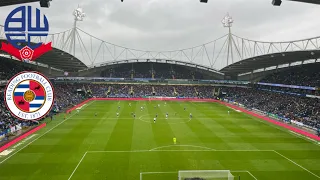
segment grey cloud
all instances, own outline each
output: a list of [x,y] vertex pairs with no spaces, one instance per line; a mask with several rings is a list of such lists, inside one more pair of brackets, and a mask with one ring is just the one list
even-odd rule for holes
[[[41,10],[49,17],[51,32],[58,32],[72,28],[73,24],[73,20],[72,11],[80,4],[83,8],[87,16],[83,22],[78,22],[78,27],[83,30],[99,38],[112,43],[137,49],[154,50],[168,50],[185,48],[202,44],[215,39],[224,35],[229,31],[221,25],[221,21],[228,11],[235,21],[232,31],[235,34],[250,39],[269,41],[274,41],[291,40],[316,36],[320,34],[318,30],[320,26],[320,21],[316,21],[320,14],[320,6],[286,1],[279,7],[275,7],[271,5],[271,0],[211,0],[206,4],[199,3],[199,0],[126,0],[122,3],[118,0],[84,0],[80,1],[66,0],[53,0],[50,8]],[[0,24],[3,24],[6,16],[15,6],[9,6],[7,7],[2,7],[0,13]],[[39,7],[38,3],[32,3],[31,5]]]

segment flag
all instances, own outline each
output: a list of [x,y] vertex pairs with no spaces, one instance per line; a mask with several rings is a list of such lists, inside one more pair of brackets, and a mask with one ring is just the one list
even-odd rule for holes
[[85,86],[83,84],[83,90],[85,93],[86,95],[87,92]]

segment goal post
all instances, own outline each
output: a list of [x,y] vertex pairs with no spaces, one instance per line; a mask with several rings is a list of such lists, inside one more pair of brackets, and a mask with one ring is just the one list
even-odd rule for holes
[[230,171],[231,170],[183,170],[178,172],[178,179],[181,180],[234,180],[235,178]]

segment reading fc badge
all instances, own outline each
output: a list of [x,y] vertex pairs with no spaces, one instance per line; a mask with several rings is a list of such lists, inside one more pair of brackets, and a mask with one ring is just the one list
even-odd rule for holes
[[13,77],[9,81],[5,90],[5,102],[7,107],[11,112],[14,116],[22,120],[38,120],[42,118],[49,113],[54,103],[54,92],[53,87],[49,80],[45,76],[40,73],[36,72],[23,72],[18,74]]

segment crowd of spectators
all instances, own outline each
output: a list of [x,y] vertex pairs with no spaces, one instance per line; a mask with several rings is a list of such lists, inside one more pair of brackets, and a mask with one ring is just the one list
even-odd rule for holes
[[21,62],[19,61],[15,61],[9,60],[6,58],[0,56],[1,65],[0,66],[0,80],[8,80],[13,76],[18,73],[22,71],[32,71],[33,69],[28,67]]
[[278,92],[282,92],[288,94],[299,94],[304,95],[302,94],[314,95],[318,95],[318,96],[320,95],[320,91],[316,90],[302,89],[295,88],[279,87],[275,86],[259,85],[255,85],[255,87],[259,89],[271,91]]
[[4,99],[3,89],[0,91],[2,92],[0,96],[0,136],[2,131],[8,129],[12,126],[18,125],[19,121],[13,117],[12,116],[10,112],[9,112],[5,106]]
[[261,80],[261,82],[272,83],[282,84],[293,85],[305,86],[316,87],[320,87],[320,70],[319,72],[320,67],[320,63],[311,63],[313,64],[308,64],[300,66],[290,68],[286,70],[280,71],[273,74],[267,76]]
[[232,100],[245,105],[250,108],[255,108],[263,111],[281,116],[285,118],[302,122],[307,125],[313,127],[320,128],[320,100],[316,98],[311,98],[293,95],[278,93],[267,91],[260,90],[253,88],[224,88],[223,91],[225,91],[228,99]]
[[146,78],[169,79],[204,79],[204,75],[201,73],[197,71],[188,69],[188,68],[181,66],[177,65],[165,64],[154,63],[150,65],[150,63],[140,63],[135,65],[131,64],[123,64],[115,66],[104,70],[99,74],[103,77],[116,78]]
[[59,108],[57,109],[61,111],[68,107],[73,106],[78,104],[86,98],[84,94],[77,91],[77,89],[82,89],[82,87],[84,87],[79,84],[58,84],[54,86],[55,94],[55,105]]
[[88,85],[83,88],[87,89],[91,88],[92,96],[97,97],[141,97],[152,96],[175,97],[192,97],[209,98],[213,98],[213,87],[209,86],[187,86],[165,85],[138,85],[134,84],[130,85],[114,84],[108,85]]

